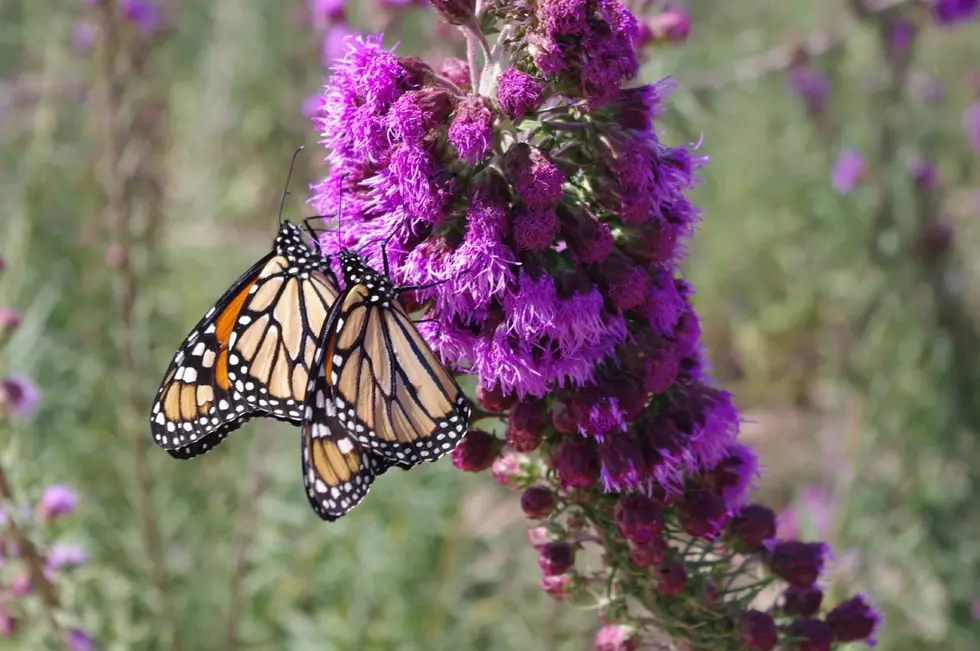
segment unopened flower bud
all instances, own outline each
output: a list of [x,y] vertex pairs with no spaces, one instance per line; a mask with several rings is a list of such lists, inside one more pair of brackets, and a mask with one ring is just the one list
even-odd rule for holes
[[554,510],[557,504],[557,500],[554,492],[549,488],[542,486],[534,486],[524,491],[521,497],[521,507],[527,517],[533,519],[542,519],[548,517]]

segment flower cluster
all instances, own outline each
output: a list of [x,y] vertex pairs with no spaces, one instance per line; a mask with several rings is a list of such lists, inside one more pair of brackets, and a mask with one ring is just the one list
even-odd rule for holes
[[[349,39],[347,54],[335,63],[316,122],[328,151],[329,175],[312,188],[315,211],[338,216],[320,243],[328,253],[355,246],[379,269],[384,255],[395,284],[428,286],[410,294],[410,307],[427,310],[421,332],[449,365],[478,377],[479,416],[507,421],[505,441],[473,428],[453,454],[454,464],[467,471],[489,470],[500,483],[523,491],[520,505],[529,518],[546,521],[531,536],[543,574],[542,589],[561,600],[593,585],[609,586],[602,613],[608,625],[596,639],[597,648],[633,644],[651,631],[630,618],[626,598],[686,609],[688,636],[702,648],[729,648],[738,641],[760,650],[792,638],[871,641],[878,617],[860,596],[819,619],[819,605],[802,613],[776,604],[767,612],[747,610],[752,594],[730,578],[735,556],[751,558],[784,584],[784,601],[800,590],[814,592],[828,552],[824,544],[775,539],[775,513],[744,498],[758,470],[754,452],[736,441],[740,418],[729,394],[713,385],[701,350],[699,318],[690,304],[693,290],[677,269],[700,216],[686,196],[704,159],[689,148],[662,143],[652,124],[669,90],[669,84],[627,85],[638,72],[639,23],[618,0],[541,0],[537,3],[501,2],[479,20],[503,34],[477,84],[454,61],[435,68],[417,58],[395,56],[377,36]],[[608,566],[600,575],[577,570],[577,549],[592,542],[603,546]]]

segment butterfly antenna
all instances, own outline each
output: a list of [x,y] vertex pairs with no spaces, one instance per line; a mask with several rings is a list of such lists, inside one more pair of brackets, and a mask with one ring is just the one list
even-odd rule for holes
[[300,146],[294,153],[292,157],[291,162],[287,176],[286,183],[281,198],[278,214],[278,222],[281,227],[282,221],[282,214],[286,198],[289,193],[288,190],[290,180],[298,154],[305,149],[305,146]]

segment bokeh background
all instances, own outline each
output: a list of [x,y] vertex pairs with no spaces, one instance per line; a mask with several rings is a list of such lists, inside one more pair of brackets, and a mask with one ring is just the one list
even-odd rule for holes
[[[177,343],[239,273],[268,249],[290,154],[305,143],[284,215],[295,220],[306,214],[306,186],[324,173],[313,125],[305,112],[345,31],[384,31],[401,52],[439,60],[461,53],[461,41],[423,5],[379,0],[347,3],[344,20],[301,0],[247,4],[238,0],[127,2],[117,17],[92,0],[1,0],[0,5],[0,257],[0,305],[16,308],[23,323],[1,335],[0,373],[27,377],[41,390],[36,415],[0,421],[0,456],[26,527],[41,547],[77,545],[86,553],[54,576],[69,618],[109,649],[488,649],[590,649],[597,619],[543,594],[516,495],[484,475],[461,474],[449,461],[384,478],[354,514],[330,525],[317,520],[301,491],[297,430],[253,421],[216,452],[191,462],[176,462],[152,445],[144,414]],[[745,410],[744,440],[756,446],[766,467],[756,497],[781,510],[781,533],[830,541],[836,553],[831,592],[869,591],[887,614],[881,649],[975,650],[980,639],[980,347],[978,343],[980,212],[980,127],[966,115],[980,99],[980,23],[936,27],[918,1],[694,0],[673,3],[690,17],[690,33],[661,17],[661,2],[646,8],[659,42],[646,46],[645,82],[671,75],[677,89],[659,124],[668,143],[697,142],[711,159],[693,196],[705,215],[684,270],[694,284],[715,374]],[[0,631],[0,649],[55,649],[38,597],[18,583],[23,567],[0,554],[0,606],[18,632]],[[37,501],[53,483],[77,493],[78,509],[65,517],[42,519]]]

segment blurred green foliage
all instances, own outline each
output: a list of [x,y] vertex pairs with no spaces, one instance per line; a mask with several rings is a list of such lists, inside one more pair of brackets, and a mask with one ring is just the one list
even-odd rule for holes
[[[65,539],[84,543],[93,560],[61,583],[65,604],[108,650],[236,648],[247,649],[589,649],[597,622],[542,594],[516,499],[488,478],[457,473],[448,463],[384,477],[354,514],[328,526],[315,518],[302,493],[297,430],[254,421],[217,451],[193,462],[176,462],[151,445],[143,414],[177,343],[242,269],[267,249],[289,154],[300,143],[311,147],[296,177],[312,181],[322,174],[313,129],[299,107],[321,84],[320,46],[310,28],[296,23],[304,3],[169,2],[173,30],[135,47],[133,65],[121,71],[119,150],[127,209],[123,252],[106,181],[105,71],[98,54],[73,51],[71,34],[86,8],[52,0],[5,0],[0,6],[0,253],[9,264],[0,282],[0,304],[18,307],[25,321],[0,357],[0,367],[35,377],[44,394],[37,420],[0,431],[0,456],[25,504],[56,480],[81,492],[82,508],[64,524],[34,532],[39,540]],[[956,372],[979,361],[941,326],[927,268],[915,255],[917,209],[905,166],[918,152],[936,158],[945,187],[941,212],[957,229],[951,264],[962,309],[972,316],[977,296],[972,252],[978,237],[967,193],[977,182],[977,158],[968,156],[959,116],[971,99],[964,76],[978,60],[980,29],[924,30],[911,67],[915,75],[941,75],[950,90],[943,106],[927,106],[909,89],[890,88],[874,23],[854,21],[843,1],[691,1],[694,29],[687,45],[656,51],[643,72],[646,80],[672,75],[678,88],[661,125],[667,143],[704,139],[703,152],[712,158],[694,195],[706,217],[687,264],[717,374],[747,412],[747,440],[758,446],[768,467],[761,494],[776,505],[787,504],[807,483],[825,486],[836,505],[830,540],[839,552],[839,595],[855,587],[871,589],[887,612],[886,649],[973,649],[980,631],[969,606],[980,594],[976,422],[961,394],[974,380]],[[756,75],[743,61],[823,32],[843,35],[815,62],[833,78],[829,131],[817,127],[787,88],[783,68]],[[419,10],[392,21],[367,6],[353,17],[360,26],[389,26],[403,53],[424,53],[433,21]],[[856,193],[840,198],[827,180],[841,148],[861,149],[871,161],[871,178]],[[53,642],[41,625],[0,648],[41,649]],[[285,216],[297,219],[304,210],[298,182]],[[887,227],[871,219],[885,200]],[[884,128],[896,139],[882,153]]]

